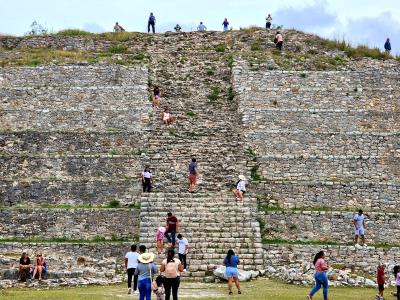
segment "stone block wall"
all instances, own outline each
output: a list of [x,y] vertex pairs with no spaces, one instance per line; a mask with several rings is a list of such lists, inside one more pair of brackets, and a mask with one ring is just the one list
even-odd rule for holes
[[[317,241],[333,241],[343,243],[351,243],[354,235],[353,212],[345,212],[324,210],[326,211],[274,211],[260,212],[259,216],[265,225],[264,230],[264,238],[269,239],[294,240]],[[368,216],[365,221],[366,225],[366,237],[368,243],[396,243],[400,238],[400,229],[397,225],[398,221],[398,213],[390,213],[366,212]]]
[[[376,270],[379,262],[387,263],[392,266],[396,264],[400,261],[400,248],[389,248],[391,249],[369,247],[362,249],[357,249],[352,246],[324,246],[302,245],[283,245],[264,245],[264,259],[266,269],[270,276],[275,276],[273,271],[283,267],[288,272],[302,272],[312,268],[312,263],[314,256],[318,251],[323,250],[326,255],[326,259],[329,265],[333,266],[337,269],[348,268],[356,272],[368,273],[375,278]],[[393,280],[392,268],[386,268],[387,279]],[[312,281],[312,275],[309,281]]]
[[4,68],[0,69],[0,87],[31,87],[35,88],[46,87],[71,87],[112,86],[120,86],[147,85],[147,68],[143,67],[137,67],[135,68],[112,64],[102,64],[98,65],[94,65],[80,66],[76,65],[70,66],[41,67],[29,68],[25,67],[17,68]]
[[319,181],[286,182],[278,181],[274,182],[261,182],[252,185],[252,192],[259,195],[259,205],[269,207],[280,207],[285,209],[292,208],[307,208],[314,209],[327,208],[331,207],[335,209],[350,209],[354,210],[361,208],[365,210],[386,211],[396,211],[400,205],[400,185],[396,183],[347,182],[317,182]]
[[97,237],[104,237],[110,240],[113,236],[118,239],[130,239],[134,240],[139,235],[139,210],[135,209],[54,209],[39,208],[35,209],[0,209],[0,219],[5,221],[0,224],[0,238],[29,238],[50,239],[60,237],[71,239],[91,240]]

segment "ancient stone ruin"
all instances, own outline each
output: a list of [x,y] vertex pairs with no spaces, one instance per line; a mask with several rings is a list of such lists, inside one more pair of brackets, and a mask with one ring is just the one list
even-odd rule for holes
[[[24,38],[0,38],[0,57],[4,66],[0,71],[0,287],[16,286],[18,258],[24,250],[32,256],[40,250],[46,257],[49,271],[41,285],[74,285],[121,282],[124,278],[123,257],[132,243],[143,243],[155,252],[155,229],[164,223],[167,212],[172,211],[181,222],[181,230],[190,241],[189,271],[183,275],[185,280],[214,281],[213,270],[220,265],[228,249],[233,248],[241,257],[243,269],[258,275],[271,276],[295,283],[312,283],[312,256],[323,248],[332,267],[331,274],[339,285],[373,285],[366,274],[374,275],[378,261],[400,263],[398,216],[400,190],[399,179],[400,64],[394,60],[354,59],[346,56],[341,50],[321,47],[317,37],[294,31],[285,31],[285,54],[273,50],[273,34],[260,30],[244,30],[225,33],[213,32],[145,35],[133,34],[122,40],[93,37],[48,36]],[[25,54],[43,49],[86,52],[85,60],[65,63],[56,59],[34,67],[17,65]],[[359,207],[367,211],[367,247],[352,246],[352,216]],[[167,129],[160,121],[162,109],[153,108],[149,99],[153,85],[158,85],[162,91],[162,107],[168,106],[178,121]],[[187,166],[193,156],[197,158],[201,175],[197,193],[187,193]],[[244,205],[236,202],[230,191],[239,174],[244,174],[249,180]],[[141,194],[140,173],[149,164],[155,177],[154,192]]]

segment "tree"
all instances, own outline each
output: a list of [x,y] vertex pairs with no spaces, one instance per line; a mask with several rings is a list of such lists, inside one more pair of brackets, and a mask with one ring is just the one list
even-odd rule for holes
[[26,33],[26,35],[41,35],[46,34],[48,33],[48,29],[43,26],[35,20],[30,26],[31,30]]

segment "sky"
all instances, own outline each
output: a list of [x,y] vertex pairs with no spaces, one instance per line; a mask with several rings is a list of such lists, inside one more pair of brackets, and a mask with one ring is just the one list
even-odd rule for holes
[[209,0],[155,0],[149,1],[123,0],[0,0],[0,33],[20,36],[29,31],[31,23],[35,20],[51,31],[56,32],[60,30],[73,28],[96,32],[111,31],[114,24],[117,20],[127,31],[146,31],[147,19],[150,12],[155,13],[157,31],[172,30],[178,22],[185,31],[194,30],[202,20],[209,30],[221,30],[223,18],[228,18],[231,26],[236,29],[253,25],[264,26],[267,13],[271,13],[274,25],[281,25],[285,28],[294,28],[318,34],[325,37],[344,39],[355,45],[360,43],[382,48],[387,36],[391,39],[393,53],[400,54],[400,0],[257,0],[229,0],[225,1]]

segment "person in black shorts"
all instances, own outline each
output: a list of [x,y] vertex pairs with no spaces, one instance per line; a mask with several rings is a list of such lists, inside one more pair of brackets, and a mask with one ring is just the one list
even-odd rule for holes
[[25,282],[26,282],[27,279],[29,279],[31,267],[31,263],[30,258],[29,258],[27,253],[25,252],[23,252],[19,263],[19,280]]

